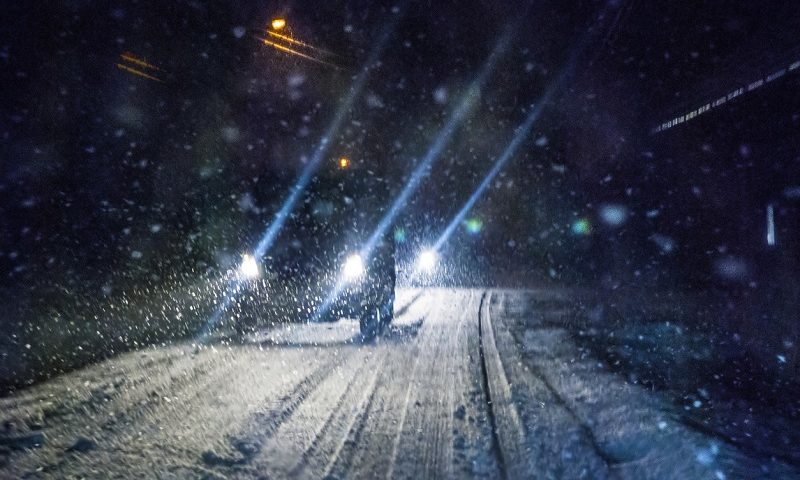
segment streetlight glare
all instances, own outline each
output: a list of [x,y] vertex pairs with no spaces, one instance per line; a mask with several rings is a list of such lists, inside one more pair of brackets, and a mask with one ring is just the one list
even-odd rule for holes
[[286,23],[285,19],[281,18],[277,18],[272,20],[271,25],[272,29],[277,30],[281,30],[286,27]]

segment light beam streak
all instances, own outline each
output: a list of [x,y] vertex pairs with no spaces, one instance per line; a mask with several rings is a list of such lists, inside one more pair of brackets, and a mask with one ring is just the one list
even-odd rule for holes
[[264,38],[256,37],[266,45],[270,46],[280,51],[306,59],[315,62],[325,65],[340,69],[341,67],[332,63],[322,60],[286,46],[276,43]]
[[292,189],[290,194],[262,237],[254,251],[254,255],[258,259],[264,256],[272,245],[276,237],[299,198],[302,192],[307,186],[328,151],[330,142],[336,135],[350,110],[363,89],[369,74],[369,69],[377,60],[394,26],[393,24],[383,35],[372,51],[362,71],[356,79],[352,88],[338,110],[332,122],[320,141],[310,161],[306,166]]
[[129,52],[125,52],[119,56],[124,60],[137,65],[141,67],[159,71],[161,70],[157,67],[148,63],[144,60],[140,59]]
[[163,81],[158,78],[128,66],[118,63],[115,65],[122,70],[144,78],[163,83]]
[[494,179],[516,152],[519,147],[527,137],[533,125],[540,115],[548,99],[543,97],[539,104],[533,107],[530,112],[524,123],[518,130],[511,142],[482,181],[474,192],[445,229],[434,244],[432,249],[438,252],[442,246],[450,237]]
[[[444,244],[452,235],[457,227],[484,193],[491,183],[514,155],[519,147],[526,139],[544,109],[561,86],[574,71],[580,57],[585,50],[592,36],[591,28],[588,33],[584,35],[573,50],[560,73],[531,110],[523,124],[518,128],[513,138],[487,174],[466,202],[447,226],[434,244],[433,251],[438,252]],[[605,18],[606,9],[611,5],[610,1],[598,16],[599,20]]]
[[[500,38],[491,52],[478,76],[463,95],[444,126],[439,132],[434,142],[428,150],[420,163],[411,174],[408,181],[367,241],[359,253],[367,264],[373,250],[392,223],[406,205],[410,196],[414,193],[462,122],[475,106],[482,90],[500,58],[505,52],[515,28],[508,28]],[[311,321],[317,321],[325,315],[338,297],[346,287],[345,283],[339,282],[317,309]]]
[[715,97],[707,99],[706,103],[697,106],[693,109],[657,125],[651,129],[651,134],[657,134],[659,133],[690,121],[699,116],[713,109],[721,107],[727,103],[741,96],[758,89],[769,83],[777,80],[792,72],[796,72],[800,70],[800,58],[793,57],[791,63],[785,64],[780,68],[758,78],[754,78],[750,81],[742,84],[735,88],[727,90],[727,93],[721,92]]
[[289,36],[280,34],[276,32],[270,30],[266,30],[266,33],[271,36],[285,41],[289,43],[320,52],[329,55],[336,56],[340,56],[333,52],[317,47],[293,38]]
[[427,152],[420,163],[411,174],[408,181],[362,249],[362,257],[367,258],[388,228],[406,205],[410,197],[417,189],[422,181],[427,175],[433,164],[438,158],[460,125],[476,104],[482,90],[500,58],[506,50],[511,38],[511,31],[509,28],[502,36],[492,51],[479,75],[472,83],[461,99],[459,103]]
[[[291,212],[322,162],[329,148],[331,140],[336,136],[344,121],[364,87],[368,78],[371,67],[376,63],[402,14],[397,14],[389,23],[371,51],[361,71],[358,75],[344,100],[340,105],[331,123],[316,148],[311,159],[306,165],[296,183],[290,190],[289,194],[260,239],[253,252],[253,256],[257,261],[264,257],[271,247]],[[205,339],[218,323],[224,313],[236,298],[243,284],[237,280],[233,280],[228,283],[225,295],[219,306],[206,324],[197,335],[198,339]]]

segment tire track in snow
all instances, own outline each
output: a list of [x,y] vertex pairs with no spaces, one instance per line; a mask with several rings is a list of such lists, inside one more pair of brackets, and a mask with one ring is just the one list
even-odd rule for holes
[[[469,389],[455,391],[455,377],[464,369],[469,369],[469,362],[464,358],[466,352],[458,342],[465,339],[460,334],[467,322],[477,310],[474,291],[464,291],[449,289],[438,289],[431,292],[428,302],[434,307],[420,331],[413,368],[396,429],[387,477],[402,475],[409,477],[435,477],[456,478],[455,469],[475,475],[474,450],[470,453],[466,439],[480,438],[476,425],[460,424],[464,432],[455,430],[455,396],[469,404]],[[409,374],[398,372],[405,379]]]
[[233,455],[223,456],[209,450],[202,454],[202,459],[205,464],[212,466],[234,467],[247,464],[260,453],[265,442],[274,435],[281,425],[291,418],[294,413],[308,397],[331,373],[335,369],[351,357],[353,353],[349,353],[341,358],[338,362],[324,363],[305,377],[287,394],[280,398],[281,407],[277,410],[257,413],[251,423],[253,427],[251,431],[234,436],[229,443],[235,452]]
[[[324,473],[323,478],[329,478],[332,474],[337,478],[345,478],[352,466],[352,458],[356,448],[361,448],[359,441],[373,406],[376,397],[377,383],[378,378],[383,368],[383,362],[380,362],[380,367],[376,368],[369,385],[365,390],[361,400],[359,403],[358,414],[354,416],[345,431],[345,435],[341,439],[340,443],[332,456]],[[339,474],[333,474],[335,470]]]
[[501,477],[505,479],[509,477],[506,468],[506,463],[501,446],[497,424],[489,381],[489,375],[487,369],[485,348],[484,345],[483,322],[482,317],[484,308],[488,308],[488,301],[491,297],[491,292],[483,292],[480,301],[478,313],[478,324],[479,352],[481,363],[482,382],[486,403],[488,407],[488,417],[490,424],[492,435],[492,452],[495,456]]
[[[52,438],[57,440],[45,443],[45,448],[21,459],[16,468],[32,473],[37,470],[52,472],[59,471],[66,465],[79,469],[82,462],[88,461],[83,457],[70,454],[68,448],[81,437],[90,438],[95,445],[108,445],[112,450],[131,441],[129,432],[133,429],[140,431],[144,430],[139,421],[149,418],[157,418],[154,412],[190,387],[198,387],[197,378],[206,378],[205,384],[221,376],[218,362],[211,361],[214,357],[205,357],[199,365],[194,364],[195,360],[191,355],[180,356],[176,365],[170,363],[171,370],[160,369],[155,372],[150,372],[152,381],[139,383],[136,389],[123,389],[117,394],[105,401],[92,402],[58,417],[60,422],[45,427],[46,438]],[[152,368],[164,362],[153,362]],[[195,396],[202,390],[194,389]],[[212,370],[217,376],[208,376]],[[169,396],[164,395],[168,386]],[[162,423],[160,416],[155,423]]]
[[[410,377],[407,382],[406,392],[401,411],[401,417],[397,424],[396,433],[394,437],[390,459],[385,478],[389,479],[393,478],[397,462],[397,458],[402,435],[409,409],[411,396],[419,374],[419,366],[421,356],[418,354],[414,356],[414,361]],[[424,317],[430,316],[430,311],[428,311]],[[419,297],[419,294],[414,300]],[[417,351],[420,349],[417,346]]]
[[[508,478],[524,478],[534,476],[571,478],[591,475],[595,478],[615,477],[606,460],[596,452],[595,447],[581,426],[547,386],[542,378],[531,371],[525,364],[513,337],[501,321],[496,323],[492,321],[494,291],[487,299],[481,320],[488,379],[498,431],[497,437]],[[505,297],[500,296],[501,304]]]
[[357,379],[361,378],[361,374],[370,364],[364,361],[363,365],[356,369],[334,405],[327,416],[321,427],[314,432],[313,438],[309,444],[304,450],[293,467],[288,472],[289,477],[296,478],[302,475],[309,466],[309,461],[319,453],[321,443],[334,424],[334,418],[341,412],[345,405],[345,400],[356,382]]
[[[595,453],[605,464],[607,468],[611,468],[616,462],[601,446],[594,432],[591,427],[577,412],[573,407],[573,404],[565,398],[562,394],[555,386],[551,380],[549,374],[542,369],[537,365],[526,362],[527,366],[531,372],[549,391],[557,406],[568,414],[573,423],[579,427],[583,436],[591,446]],[[507,332],[514,341],[518,351],[523,351],[523,344],[516,334],[505,328]],[[501,299],[505,301],[505,293]],[[491,308],[490,304],[487,308]]]

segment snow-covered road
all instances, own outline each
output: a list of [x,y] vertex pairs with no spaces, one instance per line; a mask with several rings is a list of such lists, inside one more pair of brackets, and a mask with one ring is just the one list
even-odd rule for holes
[[7,478],[546,478],[796,478],[797,472],[775,460],[766,466],[731,445],[683,424],[670,402],[610,371],[573,341],[570,297],[555,292],[464,289],[406,289],[398,292],[395,324],[373,344],[360,342],[357,322],[343,320],[334,324],[289,325],[254,336],[243,343],[221,341],[200,347],[182,344],[133,352],[47,381],[0,400],[4,430],[0,434],[0,477]]

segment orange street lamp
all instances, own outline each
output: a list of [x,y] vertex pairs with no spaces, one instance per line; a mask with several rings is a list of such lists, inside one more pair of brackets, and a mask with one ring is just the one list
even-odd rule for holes
[[285,19],[281,18],[276,18],[271,21],[271,26],[273,30],[281,30],[285,28],[286,27],[286,23]]

